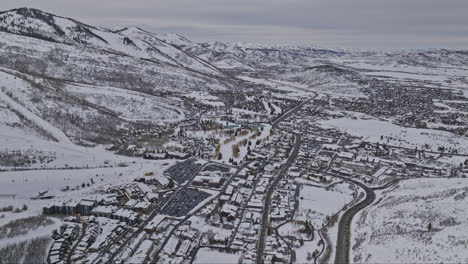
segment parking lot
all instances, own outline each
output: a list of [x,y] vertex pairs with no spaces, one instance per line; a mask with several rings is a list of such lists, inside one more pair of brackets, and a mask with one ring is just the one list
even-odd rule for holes
[[172,198],[161,211],[161,213],[167,215],[177,217],[184,216],[188,214],[191,210],[204,200],[210,196],[209,194],[193,189],[183,188],[185,189],[180,189],[176,191],[176,192]]
[[211,164],[207,166],[202,170],[205,171],[220,171],[224,173],[226,173],[230,171],[232,169],[229,167],[218,164]]
[[195,161],[197,160],[190,159],[192,160],[188,160],[178,163],[171,167],[167,169],[164,173],[166,174],[179,184],[182,184],[187,182],[190,181],[197,171],[202,165],[200,164],[196,164]]

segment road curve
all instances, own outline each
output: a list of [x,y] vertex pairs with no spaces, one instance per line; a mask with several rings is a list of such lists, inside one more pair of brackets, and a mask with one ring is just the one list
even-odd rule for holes
[[375,192],[370,188],[360,182],[343,177],[338,177],[353,183],[363,188],[366,193],[365,199],[356,204],[347,210],[341,217],[339,221],[338,228],[338,234],[336,247],[335,264],[345,264],[350,263],[349,257],[350,253],[351,239],[351,223],[354,216],[360,211],[374,202],[376,198]]

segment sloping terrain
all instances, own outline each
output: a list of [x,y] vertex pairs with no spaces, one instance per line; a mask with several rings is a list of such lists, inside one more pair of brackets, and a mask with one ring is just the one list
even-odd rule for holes
[[181,102],[170,98],[195,91],[223,91],[232,89],[232,81],[212,65],[179,49],[171,44],[158,39],[155,35],[133,27],[115,31],[90,26],[72,19],[57,16],[34,9],[22,8],[0,13],[0,64],[2,116],[9,117],[2,124],[27,129],[31,133],[56,141],[63,141],[67,139],[80,144],[106,143],[115,141],[128,130],[154,124],[164,124],[181,121],[185,115]]
[[217,75],[222,75],[212,66],[199,60],[198,58],[194,58],[173,46],[158,39],[155,35],[134,27],[116,31],[90,26],[72,19],[56,16],[36,9],[24,8],[20,8],[0,13],[0,31],[37,38],[49,41],[81,47],[90,47],[107,51],[113,53],[131,56],[137,58],[141,58],[176,66],[184,65],[184,67],[205,73]]
[[352,262],[383,263],[391,262],[406,263],[442,263],[447,262],[454,263],[458,262],[462,263],[468,261],[468,255],[466,249],[468,242],[468,237],[464,231],[467,227],[466,219],[467,215],[465,208],[468,191],[468,183],[462,179],[415,179],[401,182],[396,189],[382,192],[382,198],[378,199],[373,205],[359,214],[354,226]]
[[9,110],[19,114],[23,122],[34,124],[38,133],[59,142],[69,143],[69,138],[77,143],[94,142],[104,142],[107,141],[101,137],[105,134],[111,141],[113,136],[117,136],[119,133],[115,126],[123,125],[122,121],[115,116],[103,111],[104,107],[95,107],[75,97],[71,97],[67,94],[61,91],[61,83],[54,82],[6,70],[2,70],[0,74],[1,86],[2,90],[0,100],[7,105]]
[[352,98],[357,97],[366,99],[375,86],[391,87],[394,82],[442,86],[467,94],[468,86],[466,61],[468,56],[467,52],[440,50],[381,53],[307,47],[214,42],[196,43],[176,34],[156,34],[134,27],[112,30],[93,26],[71,19],[28,8],[0,12],[0,65],[2,96],[0,111],[2,125],[20,128],[29,133],[54,141],[67,139],[78,144],[112,143],[130,130],[172,124],[189,118],[208,104],[198,104],[187,95],[195,93],[220,98],[212,107],[242,105],[246,99],[239,91],[247,90],[252,93],[274,91],[277,97],[289,98],[306,97],[317,91],[332,97]]

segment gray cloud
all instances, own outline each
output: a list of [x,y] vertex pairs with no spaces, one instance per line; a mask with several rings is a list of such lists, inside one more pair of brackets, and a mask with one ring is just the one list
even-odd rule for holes
[[254,42],[276,44],[290,44],[311,45],[327,47],[345,47],[365,49],[441,48],[468,49],[468,1],[462,0],[278,0],[99,0],[2,0],[2,10],[24,6],[39,8],[56,14],[75,18],[90,24],[109,27],[136,25],[150,31],[164,33],[171,32],[178,33],[199,42],[218,40],[234,42]]

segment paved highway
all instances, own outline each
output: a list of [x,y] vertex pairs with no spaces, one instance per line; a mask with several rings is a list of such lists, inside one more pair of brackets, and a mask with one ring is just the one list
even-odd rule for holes
[[302,102],[296,106],[284,113],[280,116],[275,119],[271,122],[272,127],[274,127],[278,125],[278,123],[279,123],[292,114],[299,110],[303,106],[318,96],[316,93],[314,96]]
[[269,224],[269,214],[271,199],[273,193],[281,179],[286,175],[287,171],[293,164],[298,154],[302,140],[301,136],[299,134],[295,134],[295,142],[291,154],[285,164],[283,165],[272,184],[270,186],[265,197],[265,201],[263,210],[262,215],[262,223],[259,237],[257,247],[257,256],[256,263],[261,264],[263,261],[263,253],[265,245],[265,241]]
[[[293,164],[298,154],[302,140],[301,136],[299,134],[295,134],[295,142],[291,154],[286,162],[282,167],[277,175],[277,176],[272,184],[269,188],[265,196],[265,201],[263,210],[262,215],[262,223],[258,239],[257,246],[257,252],[256,263],[261,264],[263,261],[263,250],[264,252],[266,234],[268,229],[269,221],[269,209],[271,201],[271,197],[279,182],[285,175],[287,171]],[[279,123],[292,114],[293,114],[302,108],[306,104],[318,96],[316,92],[315,95],[306,100],[284,113],[280,116],[271,122],[272,128],[276,127]]]
[[329,173],[330,175],[335,177],[340,178],[348,182],[352,182],[362,188],[366,193],[366,198],[348,209],[341,217],[339,221],[338,228],[338,234],[336,247],[335,264],[339,264],[350,263],[349,257],[350,253],[351,233],[351,223],[354,216],[360,211],[374,202],[376,198],[375,192],[364,184],[358,181],[349,178],[334,174]]

